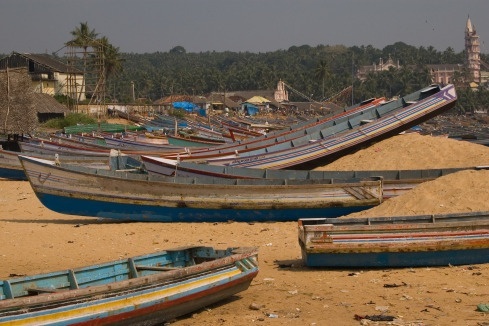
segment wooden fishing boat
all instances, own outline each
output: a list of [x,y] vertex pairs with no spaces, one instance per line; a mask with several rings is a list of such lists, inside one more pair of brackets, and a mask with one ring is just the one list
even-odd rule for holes
[[111,145],[102,146],[97,144],[83,143],[78,143],[76,139],[70,139],[62,140],[58,138],[55,140],[44,140],[24,142],[18,142],[22,153],[33,156],[44,155],[52,155],[56,154],[68,156],[71,155],[80,156],[105,157],[114,149],[121,150],[126,154],[136,156],[144,154],[149,155],[157,155],[184,152],[184,148],[174,147],[167,145],[162,145],[158,147],[152,146],[136,147],[140,149],[128,148],[131,146],[109,146]]
[[216,165],[224,165],[246,167],[282,169],[283,168],[310,169],[327,164],[346,154],[378,141],[388,138],[419,124],[453,107],[458,99],[454,86],[450,84],[446,86],[433,85],[393,101],[389,102],[363,114],[349,118],[329,129],[321,131],[319,137],[313,138],[302,137],[286,143],[282,143],[245,153],[238,153],[235,158],[222,159],[218,158],[207,159],[208,163]]
[[240,248],[214,249],[210,247],[185,247],[84,267],[43,274],[0,280],[0,325],[104,325],[108,324],[127,325],[157,325],[213,304],[247,289],[258,272],[258,251],[254,248]]
[[[75,155],[43,154],[33,155],[35,157],[47,160],[53,160],[56,162],[68,163],[74,165],[81,165],[101,169],[142,169],[142,162],[132,157],[114,150],[113,150],[104,156],[91,156]],[[27,176],[25,174],[18,156],[23,154],[21,152],[11,151],[0,149],[0,178],[15,180],[27,180]]]
[[306,265],[312,267],[347,267],[351,268],[380,267],[386,268],[395,267],[442,266],[485,263],[489,262],[489,212],[467,213],[436,215],[382,217],[364,218],[338,218],[300,219],[298,223],[299,235],[299,243],[301,247],[302,257]]
[[22,153],[29,155],[52,155],[56,154],[63,155],[89,156],[94,157],[106,157],[111,150],[108,148],[102,148],[98,145],[95,147],[88,143],[81,145],[71,143],[69,144],[63,141],[56,139],[55,141],[51,140],[37,139],[37,140],[26,142],[18,142],[19,146]]
[[122,171],[103,170],[61,163],[57,165],[52,161],[23,156],[18,156],[33,189],[41,202],[48,208],[59,213],[139,221],[179,222],[260,221],[287,221],[296,220],[301,217],[334,217],[365,209],[379,204],[382,200],[382,182],[378,177],[371,180],[338,180],[332,179],[314,180],[264,179],[244,180],[216,178],[189,178],[156,176]]
[[22,153],[6,150],[0,147],[0,178],[15,180],[27,180],[26,176],[18,158],[18,155]]
[[[193,151],[189,153],[179,153],[178,156],[181,161],[187,160],[190,161],[199,161],[216,158],[236,157],[249,152],[280,144],[296,141],[301,138],[308,142],[322,135],[338,133],[338,126],[356,116],[363,116],[379,105],[385,102],[385,98],[373,98],[347,108],[342,112],[332,116],[313,119],[292,125],[285,129],[273,131],[259,137],[250,138],[228,144],[210,147],[205,150],[197,151]],[[161,155],[168,159],[176,159],[178,155]],[[189,147],[190,143],[180,144]]]
[[376,170],[354,171],[329,171],[301,170],[281,169],[283,170],[246,168],[230,166],[222,166],[184,161],[179,162],[177,161],[154,156],[141,155],[140,158],[145,168],[148,173],[157,175],[186,177],[197,178],[205,176],[220,178],[243,179],[259,179],[263,178],[272,179],[310,179],[314,180],[329,179],[359,179],[366,178],[381,177],[383,181],[383,200],[403,194],[411,189],[424,182],[433,180],[441,176],[467,169],[476,170],[487,169],[487,166],[479,166],[459,168],[429,169],[403,170]]
[[168,137],[165,144],[160,143],[160,144],[145,142],[138,140],[133,137],[122,137],[118,138],[111,136],[104,136],[105,142],[107,143],[107,147],[111,148],[122,149],[126,151],[151,152],[171,153],[180,152],[184,149],[180,146],[174,146],[168,142]]
[[76,134],[96,132],[117,132],[132,131],[143,130],[143,128],[139,126],[122,124],[100,123],[94,124],[78,125],[74,126],[64,127],[63,130],[65,134]]
[[174,146],[182,147],[209,148],[220,145],[224,143],[224,141],[214,141],[207,139],[192,137],[188,137],[181,135],[167,135],[168,143]]

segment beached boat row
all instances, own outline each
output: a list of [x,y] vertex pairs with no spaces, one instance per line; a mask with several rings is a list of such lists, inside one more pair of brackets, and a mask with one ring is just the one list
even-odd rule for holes
[[[463,169],[402,170],[398,171],[311,171],[310,167],[330,160],[375,141],[391,136],[452,107],[457,99],[453,85],[432,86],[390,102],[382,98],[365,101],[335,116],[301,123],[287,129],[224,144],[200,148],[172,146],[140,144],[134,139],[105,137],[102,146],[99,139],[85,138],[76,145],[76,138],[34,141],[24,143],[22,153],[0,152],[0,170],[20,166],[39,200],[49,209],[64,214],[99,217],[128,221],[169,222],[225,222],[298,221],[299,240],[304,264],[309,267],[340,267],[344,268],[433,266],[484,263],[489,261],[489,212],[459,214],[362,218],[346,218],[348,214],[369,208],[412,189],[419,184]],[[230,248],[223,250],[205,247],[175,249],[87,267],[31,276],[11,278],[0,282],[0,325],[23,324],[105,324],[150,325],[164,322],[203,307],[246,289],[258,272],[257,248]],[[245,132],[230,125],[229,130]],[[110,147],[118,148],[109,156]],[[282,168],[299,167],[295,171]]]
[[245,167],[283,169],[283,168],[310,169],[329,163],[346,154],[377,141],[393,136],[435,116],[451,108],[455,105],[457,98],[454,86],[450,84],[446,86],[433,85],[395,100],[366,107],[360,111],[353,110],[353,114],[346,114],[334,119],[324,121],[319,125],[319,129],[304,129],[305,135],[283,141],[280,135],[276,137],[274,143],[261,146],[259,142],[254,144],[253,151],[239,146],[220,148],[225,152],[217,152],[215,147],[213,152],[195,153],[184,155],[161,155],[166,158],[183,160],[204,161],[209,164]]

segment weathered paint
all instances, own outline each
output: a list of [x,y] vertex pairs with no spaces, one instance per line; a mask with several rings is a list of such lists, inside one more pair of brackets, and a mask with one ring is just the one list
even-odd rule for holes
[[489,263],[489,211],[463,214],[450,214],[435,216],[415,216],[354,219],[303,219],[299,220],[299,241],[303,258],[307,266],[338,267],[396,267],[454,265],[482,263]]
[[68,214],[143,221],[229,221],[285,221],[296,220],[301,217],[339,216],[377,205],[382,201],[382,180],[332,183],[328,180],[242,180],[236,184],[233,180],[213,179],[209,180],[197,179],[177,179],[169,178],[157,179],[129,173],[118,174],[114,172],[75,167],[58,167],[47,161],[21,156],[23,167],[36,194],[43,204],[50,209],[62,213]]
[[[39,325],[43,324],[56,325],[81,325],[113,323],[132,325],[161,323],[218,301],[246,289],[258,272],[256,250],[252,248],[246,249],[239,252],[227,251],[226,256],[216,256],[213,260],[196,265],[168,271],[153,272],[148,275],[107,284],[90,286],[84,288],[40,295],[0,300],[0,325]],[[54,288],[66,286],[59,279],[59,275],[48,275],[33,276],[32,282],[29,277],[0,282],[2,286],[9,282],[28,287],[37,279],[41,279],[44,283],[52,276]],[[87,267],[90,279],[105,279],[104,275],[98,274],[98,266]],[[114,262],[114,266],[127,264],[127,262]],[[172,261],[165,260],[164,264],[172,265]],[[131,272],[126,268],[126,274]],[[167,258],[166,252],[163,256]]]

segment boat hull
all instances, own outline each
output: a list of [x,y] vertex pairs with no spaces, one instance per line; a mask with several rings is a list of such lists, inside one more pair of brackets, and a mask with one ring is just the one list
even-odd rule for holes
[[248,167],[266,169],[277,169],[292,168],[301,170],[306,169],[312,169],[330,163],[344,155],[397,134],[452,108],[456,104],[457,96],[454,85],[448,85],[442,88],[438,86],[432,86],[405,97],[376,108],[374,112],[370,112],[368,116],[356,116],[357,123],[349,121],[344,121],[342,131],[311,142],[305,142],[303,137],[301,141],[296,140],[288,144],[281,144],[270,146],[265,149],[244,153],[233,159],[210,159],[206,162],[215,165],[226,165],[236,167]]
[[308,267],[336,267],[361,268],[441,266],[489,263],[489,212],[479,212],[475,213],[416,216],[344,219],[299,219],[299,242],[304,262]]
[[206,247],[188,247],[96,265],[70,270],[17,278],[0,281],[0,325],[155,325],[189,313],[222,300],[247,289],[258,272],[257,250],[253,248],[229,248],[225,250],[216,250]]
[[373,268],[400,267],[416,267],[439,266],[459,265],[480,264],[488,262],[489,248],[482,249],[468,249],[437,251],[429,251],[407,252],[402,253],[396,252],[366,253],[325,253],[311,254],[303,253],[304,261],[307,266],[312,267],[357,268],[363,268],[368,267]]
[[20,156],[23,167],[34,191],[42,203],[51,210],[65,214],[101,217],[125,220],[175,222],[268,221],[289,221],[304,217],[335,217],[366,209],[379,204],[382,200],[382,179],[354,181],[346,180],[273,180],[261,179],[255,180],[172,178],[97,169],[68,165],[57,166],[48,161],[30,157]]
[[65,214],[106,218],[128,221],[159,222],[224,222],[233,221],[240,222],[295,221],[300,218],[329,217],[336,217],[350,214],[374,207],[376,205],[367,205],[339,207],[312,208],[306,209],[302,208],[276,209],[211,209],[166,207],[162,207],[147,205],[111,202],[107,201],[99,201],[92,199],[84,199],[58,195],[53,195],[36,192],[38,198],[44,206],[53,211]]

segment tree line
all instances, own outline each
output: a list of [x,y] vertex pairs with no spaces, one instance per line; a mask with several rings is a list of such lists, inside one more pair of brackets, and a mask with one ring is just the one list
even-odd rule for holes
[[[343,45],[292,46],[288,49],[261,53],[228,51],[222,52],[211,51],[195,53],[188,53],[183,46],[176,46],[168,52],[142,53],[122,53],[119,48],[112,45],[106,37],[102,37],[85,22],[71,32],[72,39],[66,42],[66,46],[78,46],[86,52],[88,47],[101,47],[105,62],[106,92],[106,101],[126,104],[134,101],[133,96],[148,103],[167,96],[176,94],[197,95],[205,95],[214,91],[218,92],[274,89],[279,79],[316,101],[323,101],[349,86],[353,86],[352,96],[344,99],[344,105],[355,103],[372,97],[404,95],[427,86],[432,82],[426,64],[462,64],[465,60],[465,52],[456,52],[450,47],[441,52],[432,47],[416,47],[400,42],[378,49],[370,45],[347,47]],[[459,94],[459,99],[456,110],[466,112],[489,107],[489,93],[486,87],[475,92],[468,88],[463,72],[456,75],[454,80]],[[368,75],[364,82],[356,78],[356,73],[359,67],[378,63],[381,58],[385,61],[390,58],[399,63],[401,68]],[[289,92],[289,97],[293,102],[306,100],[296,93]],[[85,53],[82,68],[86,72],[87,58]],[[482,53],[481,60],[489,62],[488,56]]]
[[[431,80],[426,64],[462,64],[465,59],[465,52],[456,53],[451,47],[443,51],[438,51],[432,47],[413,47],[402,42],[398,42],[381,49],[377,49],[371,46],[358,46],[348,47],[341,45],[293,46],[288,49],[263,53],[241,52],[220,52],[212,51],[196,53],[187,53],[183,47],[177,46],[167,52],[143,53],[121,53],[121,70],[108,79],[108,97],[112,100],[129,104],[132,100],[132,81],[136,97],[150,102],[173,94],[204,95],[214,91],[224,92],[233,91],[274,89],[278,81],[282,80],[300,92],[317,101],[323,101],[349,86],[353,85],[353,97],[344,100],[346,104],[356,103],[371,97],[404,95],[429,85]],[[456,109],[464,112],[483,107],[489,107],[489,92],[481,88],[478,93],[468,89],[461,73],[457,87],[461,99]],[[382,57],[385,62],[389,57],[399,63],[402,69],[394,69],[369,75],[364,82],[356,78],[356,73],[359,67],[379,62]],[[296,101],[305,101],[297,94],[289,92],[290,99]],[[488,58],[482,54],[482,59],[487,62]]]

